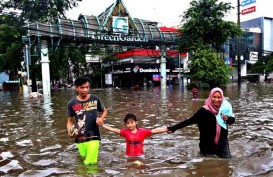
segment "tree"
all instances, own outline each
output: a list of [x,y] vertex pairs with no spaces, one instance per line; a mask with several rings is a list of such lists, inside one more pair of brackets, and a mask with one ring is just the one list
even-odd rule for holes
[[10,79],[14,79],[14,76],[17,75],[18,69],[21,68],[21,61],[23,61],[23,44],[21,41],[21,36],[23,32],[22,28],[19,27],[23,25],[23,24],[20,20],[16,19],[18,18],[12,14],[10,15],[1,15],[0,18],[0,71],[4,71],[10,75]]
[[221,55],[218,54],[220,53],[215,52],[210,48],[203,47],[199,47],[194,53],[194,54],[191,59],[189,65],[190,73],[192,73],[188,76],[194,80],[201,81],[208,84],[212,87],[218,86],[220,87],[224,87],[230,82],[229,75],[231,74],[232,70],[229,66],[225,65]]
[[80,50],[75,44],[69,43],[71,44],[61,45],[56,48],[55,52],[50,53],[50,69],[51,79],[53,80],[57,80],[61,79],[66,78],[67,82],[67,83],[71,83],[73,81],[70,78],[71,67],[73,66],[73,73],[77,76],[78,76],[79,68],[79,63],[83,63],[85,62],[84,51]]
[[90,65],[92,69],[92,75],[90,75],[92,81],[92,86],[99,87],[103,87],[103,75],[110,71],[105,69],[107,68],[103,67],[102,68],[102,63],[108,64],[110,66],[113,61],[117,60],[117,57],[115,56],[116,52],[113,47],[113,46],[97,44],[95,43],[91,45],[90,46],[89,55],[90,53],[93,57],[97,57],[100,59],[100,63],[90,63]]
[[[65,11],[74,7],[77,6],[77,2],[82,0],[43,1],[45,0],[26,0],[22,1],[14,0],[9,1],[5,0],[0,2],[0,71],[4,71],[7,73],[17,75],[17,70],[21,70],[21,61],[23,61],[23,47],[22,36],[27,34],[23,27],[26,21],[30,21],[34,22],[37,21],[41,22],[52,21],[58,17],[65,18]],[[29,68],[32,70],[36,70],[35,66]],[[34,63],[37,61],[31,61]]]
[[265,81],[267,81],[269,74],[273,72],[273,52],[271,53],[270,54],[265,56],[261,56],[261,58],[254,64],[253,65],[251,68],[251,72],[254,73],[265,74]]
[[240,35],[241,31],[240,27],[233,22],[223,20],[225,16],[232,8],[231,3],[226,3],[222,2],[218,3],[218,0],[194,0],[190,2],[190,6],[188,10],[184,14],[182,17],[182,22],[184,22],[183,26],[179,30],[181,34],[178,44],[179,50],[183,52],[193,51],[201,45],[208,45],[217,50],[215,51],[220,51],[224,42],[228,41],[229,38],[232,38]]
[[[20,11],[19,18],[20,18],[33,22],[37,21],[42,22],[53,21],[57,18],[66,18],[65,13],[66,11],[75,7],[79,4],[76,3],[81,1],[83,0],[56,0],[52,1],[46,0],[26,0],[22,1],[14,0],[3,0],[5,1],[1,2],[1,6],[0,10],[4,12],[9,13],[16,11]],[[13,11],[9,10],[11,9],[15,10]]]
[[231,70],[230,67],[226,66],[224,63],[222,54],[223,50],[223,44],[231,38],[241,35],[241,31],[240,27],[233,22],[223,20],[226,14],[233,8],[230,3],[226,3],[222,2],[218,3],[218,0],[194,0],[190,2],[190,6],[188,10],[184,13],[182,22],[184,22],[183,26],[179,30],[180,34],[178,44],[178,50],[181,52],[189,52],[193,54],[190,60],[191,63],[189,67],[190,71],[189,76],[194,80],[206,82],[211,86],[224,86],[228,83]]

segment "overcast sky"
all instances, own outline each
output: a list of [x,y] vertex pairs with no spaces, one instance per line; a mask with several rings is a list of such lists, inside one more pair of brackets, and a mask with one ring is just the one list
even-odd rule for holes
[[[181,15],[188,9],[190,0],[122,0],[125,6],[130,14],[132,18],[137,18],[142,19],[159,22],[160,27],[161,26],[174,27],[178,26],[181,20],[180,14]],[[77,20],[80,14],[87,15],[93,15],[97,16],[101,13],[108,7],[117,0],[82,0],[82,2],[79,2],[79,6],[67,12],[67,16],[73,20]],[[237,22],[237,0],[221,0],[224,2],[231,2],[235,8],[229,13],[225,19],[230,21]],[[256,0],[257,3],[264,1],[266,4],[266,0]],[[263,12],[266,7],[271,7],[269,5],[263,7]],[[241,19],[246,18],[243,15]],[[255,13],[250,14],[254,15]]]

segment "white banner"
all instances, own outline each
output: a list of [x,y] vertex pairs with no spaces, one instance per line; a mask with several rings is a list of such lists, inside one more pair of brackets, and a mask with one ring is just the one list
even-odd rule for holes
[[100,61],[99,56],[93,56],[90,54],[86,54],[85,56],[87,64],[88,63],[99,63]]
[[108,85],[112,85],[112,74],[105,74],[105,84]]
[[250,52],[250,57],[249,55],[250,61],[257,61],[258,59],[258,52]]

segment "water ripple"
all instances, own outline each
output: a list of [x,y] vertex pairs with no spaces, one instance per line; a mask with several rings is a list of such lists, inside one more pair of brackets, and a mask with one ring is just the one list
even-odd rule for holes
[[[180,130],[173,134],[166,133],[154,135],[144,141],[145,158],[136,163],[129,161],[125,158],[125,142],[124,138],[101,128],[102,138],[99,157],[99,165],[85,166],[79,156],[78,151],[73,139],[67,137],[66,122],[66,104],[75,95],[75,91],[71,89],[61,89],[57,92],[53,92],[51,96],[40,99],[29,99],[27,95],[21,95],[16,92],[0,92],[0,122],[1,126],[0,135],[0,175],[28,177],[33,176],[127,176],[185,176],[189,177],[197,176],[214,177],[217,173],[221,176],[271,176],[273,169],[272,149],[273,129],[273,86],[258,84],[244,83],[239,90],[236,84],[232,84],[224,90],[226,96],[232,104],[236,119],[235,123],[229,127],[229,139],[231,152],[233,159],[225,160],[214,158],[202,158],[199,153],[199,132],[197,126],[190,126]],[[196,112],[203,104],[208,95],[208,90],[200,90],[200,98],[196,100],[191,100],[191,94],[189,90],[182,91],[178,88],[162,91],[158,87],[136,90],[125,88],[117,89],[113,88],[97,89],[91,89],[92,93],[100,96],[108,110],[108,116],[104,122],[118,128],[124,128],[124,116],[129,112],[136,114],[139,127],[154,128],[172,125],[188,118]]]

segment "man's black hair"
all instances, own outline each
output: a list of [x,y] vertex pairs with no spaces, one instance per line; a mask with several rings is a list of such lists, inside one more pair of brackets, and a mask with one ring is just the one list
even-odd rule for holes
[[80,86],[87,82],[89,82],[90,85],[90,81],[88,77],[84,76],[81,76],[79,77],[74,81],[74,85],[76,86]]

